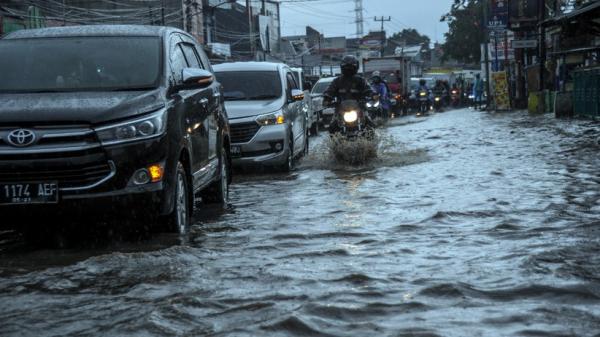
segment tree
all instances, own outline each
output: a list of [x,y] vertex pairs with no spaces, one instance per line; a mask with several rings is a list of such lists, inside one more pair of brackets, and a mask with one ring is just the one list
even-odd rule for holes
[[483,20],[482,1],[474,0],[456,0],[449,13],[443,16],[441,20],[448,22],[449,27],[449,31],[445,33],[444,54],[443,59],[446,60],[452,58],[460,62],[471,64],[479,62],[481,54],[480,51],[480,46],[485,40],[485,32]]
[[410,29],[405,29],[392,35],[390,39],[397,41],[404,41],[408,45],[413,45],[422,44],[428,47],[430,43],[430,38],[425,35],[421,35],[416,29],[408,28]]

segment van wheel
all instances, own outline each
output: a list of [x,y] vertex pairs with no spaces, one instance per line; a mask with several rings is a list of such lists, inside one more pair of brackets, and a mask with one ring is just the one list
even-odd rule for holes
[[230,180],[229,173],[229,163],[227,155],[226,148],[222,147],[219,162],[219,179],[214,182],[204,191],[200,194],[203,202],[209,204],[213,204],[226,205],[228,200],[229,194],[229,184]]
[[186,171],[183,164],[180,160],[177,164],[175,183],[174,204],[173,211],[165,217],[164,221],[166,222],[169,231],[184,234],[188,232],[191,222],[191,217],[193,210],[191,203],[191,191],[187,172]]

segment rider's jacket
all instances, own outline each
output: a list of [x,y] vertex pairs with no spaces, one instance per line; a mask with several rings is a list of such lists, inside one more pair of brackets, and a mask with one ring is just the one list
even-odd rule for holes
[[337,98],[338,102],[351,99],[361,101],[368,97],[372,97],[374,93],[364,78],[355,74],[354,76],[339,76],[334,79],[328,88],[324,93],[324,97],[330,100]]

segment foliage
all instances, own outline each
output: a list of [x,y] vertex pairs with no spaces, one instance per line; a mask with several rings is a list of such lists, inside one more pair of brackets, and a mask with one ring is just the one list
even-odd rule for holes
[[413,45],[422,44],[428,47],[430,43],[430,39],[428,36],[420,34],[416,29],[408,28],[410,29],[404,29],[401,31],[394,34],[390,37],[392,40],[399,41],[405,41],[407,45]]
[[442,21],[448,22],[449,30],[445,35],[444,54],[443,59],[446,60],[452,58],[460,62],[471,64],[478,63],[481,55],[480,50],[480,46],[485,40],[485,31],[483,25],[483,19],[482,2],[477,0],[456,0],[451,8],[450,12],[442,17]]

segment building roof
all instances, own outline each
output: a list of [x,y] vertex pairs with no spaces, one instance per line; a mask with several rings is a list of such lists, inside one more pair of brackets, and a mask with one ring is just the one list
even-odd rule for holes
[[282,63],[266,62],[253,62],[235,62],[218,64],[213,66],[214,71],[218,72],[221,71],[277,71],[286,65]]
[[598,14],[600,11],[600,1],[597,0],[584,5],[581,7],[563,15],[556,17],[548,19],[541,24],[549,26],[574,19],[584,15],[591,14]]
[[9,39],[32,38],[58,37],[87,36],[162,36],[166,30],[176,30],[175,28],[158,26],[126,25],[85,25],[83,26],[70,26],[21,30],[11,33],[4,38]]
[[399,56],[412,57],[416,57],[421,53],[422,47],[421,45],[409,45],[411,46],[397,47],[397,49],[396,47],[395,54]]

